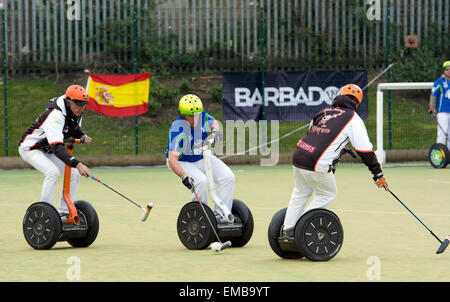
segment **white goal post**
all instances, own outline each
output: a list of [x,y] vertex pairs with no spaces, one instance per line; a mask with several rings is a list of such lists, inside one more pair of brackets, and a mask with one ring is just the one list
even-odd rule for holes
[[383,165],[386,161],[386,152],[383,147],[383,140],[384,142],[383,133],[383,120],[384,116],[383,115],[384,97],[383,92],[386,90],[409,90],[432,89],[434,82],[402,82],[400,83],[382,83],[378,84],[377,88],[376,97],[377,104],[376,105],[376,137],[377,149],[375,153],[379,162]]

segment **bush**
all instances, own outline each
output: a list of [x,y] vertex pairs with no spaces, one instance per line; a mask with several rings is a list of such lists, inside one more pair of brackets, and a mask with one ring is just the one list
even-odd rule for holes
[[179,94],[179,90],[163,84],[159,82],[156,78],[150,76],[150,88],[148,106],[149,111],[148,114],[151,115],[155,115],[158,109],[162,107],[162,103],[168,104],[172,104]]
[[222,87],[220,86],[214,86],[208,90],[208,92],[211,98],[212,102],[217,103],[222,103],[223,97]]
[[180,92],[185,94],[186,93],[190,92],[192,89],[192,85],[188,79],[183,78],[180,84],[179,88]]
[[448,36],[448,32],[438,36],[438,32],[435,26],[431,26],[427,33],[425,38],[421,41],[417,49],[407,49],[404,47],[395,51],[393,58],[394,65],[392,71],[393,77],[396,82],[434,82],[442,73],[442,63],[447,60],[446,53],[448,46],[442,45],[446,40],[448,45],[448,40],[442,38]]

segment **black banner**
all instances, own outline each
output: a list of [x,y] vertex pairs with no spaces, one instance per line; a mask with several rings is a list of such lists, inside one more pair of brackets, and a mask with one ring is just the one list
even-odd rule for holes
[[[356,84],[363,88],[367,85],[367,71],[315,71],[311,72],[264,72],[265,85],[264,90],[264,108],[266,120],[293,121],[309,121],[320,110],[330,105],[342,86],[351,83]],[[262,74],[258,72],[228,72],[223,74],[223,104],[224,120],[260,120],[262,116]],[[363,101],[356,112],[366,121],[368,114],[367,89],[365,89]]]

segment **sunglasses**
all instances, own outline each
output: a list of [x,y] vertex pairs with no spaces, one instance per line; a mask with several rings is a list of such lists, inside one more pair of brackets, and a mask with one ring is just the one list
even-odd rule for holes
[[77,100],[72,100],[72,103],[73,101],[76,105],[81,106],[87,105],[88,103],[87,101]]
[[446,68],[443,70],[448,71],[450,70],[450,68]]

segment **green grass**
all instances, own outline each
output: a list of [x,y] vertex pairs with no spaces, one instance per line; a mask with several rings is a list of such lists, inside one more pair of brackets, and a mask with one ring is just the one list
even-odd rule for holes
[[[176,234],[176,220],[182,206],[189,200],[190,194],[180,183],[179,179],[166,168],[118,169],[94,169],[93,173],[107,184],[141,204],[151,201],[155,205],[146,222],[139,221],[140,210],[98,183],[83,177],[76,197],[91,202],[99,214],[100,230],[97,240],[88,248],[73,249],[65,242],[58,242],[52,250],[38,252],[27,245],[22,233],[22,220],[28,206],[38,199],[43,178],[39,172],[32,170],[0,171],[0,189],[3,197],[0,206],[0,218],[2,229],[0,237],[0,281],[69,281],[67,275],[72,265],[67,261],[76,257],[80,260],[81,281],[160,281],[165,282],[228,281],[285,281],[289,282],[314,281],[349,281],[368,282],[367,272],[374,265],[367,262],[374,255],[380,260],[380,281],[450,281],[447,270],[450,263],[448,251],[441,255],[434,254],[439,244],[391,195],[375,186],[366,167],[361,164],[341,164],[336,173],[339,194],[329,208],[340,217],[344,230],[344,242],[341,251],[330,262],[316,263],[305,260],[283,260],[271,250],[267,240],[267,230],[272,215],[279,209],[287,206],[293,186],[291,166],[260,167],[254,166],[237,166],[232,168],[236,176],[235,198],[243,200],[252,211],[255,222],[254,234],[248,244],[241,248],[229,248],[216,255],[209,250],[193,251],[185,249]],[[447,236],[450,207],[448,201],[449,169],[433,169],[429,167],[385,168],[384,172],[392,190],[441,238]]]
[[[50,81],[41,79],[17,79],[10,82],[8,88],[8,125],[9,147],[8,152],[10,156],[17,156],[17,143],[24,131],[44,109],[49,99],[55,96],[61,95],[63,91]],[[83,130],[93,138],[93,144],[76,149],[78,154],[102,155],[107,154],[135,154],[136,130],[135,124],[136,119],[132,117],[117,118],[106,116],[87,110],[83,120]],[[436,126],[427,113],[425,104],[401,98],[393,98],[392,103],[392,149],[428,149],[435,139]],[[168,132],[171,123],[177,116],[175,103],[163,105],[156,116],[144,115],[138,117],[138,137],[140,154],[163,154],[167,144]],[[368,129],[369,136],[376,149],[376,105],[375,88],[370,88],[369,93],[369,119],[365,122]],[[306,128],[284,139],[279,142],[280,152],[291,152],[299,139],[306,133]],[[221,105],[215,104],[205,97],[204,101],[206,110],[214,117],[223,122],[223,110]],[[306,124],[309,122],[281,122],[279,130],[279,137]],[[388,136],[388,120],[387,105],[385,105],[385,149],[389,149]],[[0,156],[5,156],[5,140],[3,133],[0,137]],[[0,117],[3,128],[4,122],[4,110],[0,110]],[[4,103],[3,94],[0,95],[0,104]],[[269,131],[268,139],[272,139]]]

